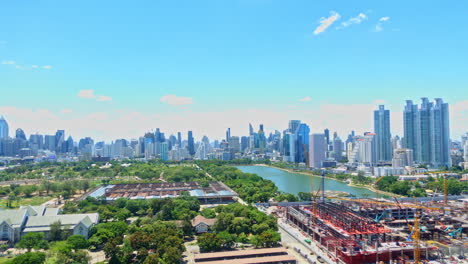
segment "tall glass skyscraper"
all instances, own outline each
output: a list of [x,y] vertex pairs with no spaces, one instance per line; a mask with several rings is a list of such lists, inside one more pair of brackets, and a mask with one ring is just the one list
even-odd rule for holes
[[377,147],[377,161],[390,161],[392,158],[391,135],[390,130],[390,111],[385,109],[384,105],[379,105],[379,109],[374,111],[374,131],[376,135]]
[[1,117],[0,115],[0,139],[7,139],[9,136],[9,128],[8,124],[2,115]]
[[188,131],[188,148],[189,154],[193,156],[195,153],[195,149],[194,140],[193,136],[192,131]]
[[300,163],[306,163],[307,161],[307,156],[309,149],[309,136],[310,130],[309,126],[303,123],[301,123],[297,128],[295,132],[296,148],[295,158],[295,162]]
[[422,102],[419,110],[417,105],[413,105],[412,101],[408,100],[405,107],[404,114],[404,148],[413,149],[414,160],[418,163],[431,165],[432,167],[451,166],[450,149],[449,108],[447,103],[444,103],[442,99],[436,98],[434,103],[430,102],[427,98],[422,98]]

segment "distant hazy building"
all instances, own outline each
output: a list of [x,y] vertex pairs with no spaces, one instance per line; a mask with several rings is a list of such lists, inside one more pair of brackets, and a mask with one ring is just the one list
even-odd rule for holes
[[26,136],[24,131],[20,128],[18,128],[15,133],[15,137],[16,139],[20,139],[26,141]]
[[377,151],[377,161],[390,161],[392,156],[391,136],[390,129],[390,111],[385,109],[384,105],[379,105],[379,109],[374,111],[374,131],[376,135]]
[[7,139],[9,136],[9,126],[7,122],[2,115],[1,117],[0,115],[0,140],[3,139]]
[[187,147],[189,154],[193,156],[195,153],[195,149],[194,140],[193,136],[192,131],[188,131],[188,149]]
[[325,159],[326,147],[326,142],[325,135],[323,134],[311,134],[310,137],[309,142],[310,146],[309,155],[309,166],[313,168],[320,168],[322,167],[322,163]]
[[167,142],[162,142],[161,145],[160,158],[162,161],[166,161],[170,158],[168,158],[169,147]]
[[422,102],[420,108],[410,100],[406,100],[406,105],[404,111],[404,147],[414,150],[414,160],[421,164],[428,164],[434,167],[446,166],[451,167],[449,128],[449,108],[447,103],[444,103],[442,99],[436,97],[435,102],[429,102],[428,98],[422,98]]
[[245,136],[242,136],[241,139],[240,148],[242,153],[244,153],[246,149],[250,148],[249,147],[249,137]]
[[241,151],[241,145],[240,147],[239,137],[235,136],[230,136],[229,141],[228,139],[229,146],[235,154]]
[[408,166],[413,166],[413,150],[411,149],[395,149],[392,161],[392,167],[397,168],[402,168]]
[[343,144],[342,140],[338,137],[337,137],[333,139],[333,158],[338,162],[342,160],[343,158],[342,154],[343,152]]
[[309,136],[310,130],[309,126],[301,122],[294,133],[295,135],[295,157],[294,161],[297,163],[306,163],[307,161],[307,157],[309,149]]

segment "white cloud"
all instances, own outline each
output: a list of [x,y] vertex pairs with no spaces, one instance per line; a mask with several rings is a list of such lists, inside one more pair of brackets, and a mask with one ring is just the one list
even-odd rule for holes
[[96,100],[99,101],[111,101],[112,99],[112,97],[108,96],[97,96]]
[[98,101],[111,101],[113,97],[101,95],[96,95],[93,89],[84,89],[86,90],[81,90],[79,91],[77,96],[81,98],[90,99],[92,99]]
[[78,97],[90,99],[92,99],[96,97],[94,94],[94,90],[89,89],[87,90],[80,90],[78,94]]
[[341,23],[342,27],[347,27],[353,24],[359,24],[363,22],[363,21],[368,19],[367,15],[363,13],[359,13],[356,17],[353,17],[346,21]]
[[14,65],[15,63],[15,61],[11,60],[3,60],[2,63],[4,65]]
[[37,65],[34,65],[30,66],[34,69],[36,69],[40,67]]
[[333,24],[336,20],[340,19],[340,15],[336,12],[335,11],[331,11],[330,14],[330,16],[326,18],[327,17],[322,17],[319,22],[321,24],[314,30],[314,34],[317,35],[324,32],[327,28]]
[[52,66],[50,65],[46,65],[41,68],[45,69],[52,69]]
[[62,109],[60,112],[63,114],[68,114],[73,112],[73,110],[71,109]]
[[161,102],[174,106],[186,105],[190,105],[193,104],[193,99],[189,97],[183,97],[174,95],[170,94],[172,95],[166,95],[161,97],[160,100]]
[[374,29],[375,32],[380,32],[384,30],[383,24],[388,23],[390,19],[390,17],[386,16],[387,17],[382,17],[380,18],[378,23],[376,25]]
[[308,102],[312,100],[313,99],[309,96],[307,96],[298,100],[301,102]]

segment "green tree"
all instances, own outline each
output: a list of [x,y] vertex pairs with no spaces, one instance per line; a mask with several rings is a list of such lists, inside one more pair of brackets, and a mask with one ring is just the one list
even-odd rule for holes
[[35,233],[28,233],[21,237],[20,241],[16,244],[16,247],[19,248],[27,249],[29,253],[33,248],[36,249],[46,249],[48,248],[48,244],[45,240],[44,233],[40,233],[39,232]]
[[76,250],[79,249],[86,249],[89,245],[89,244],[85,237],[81,235],[71,235],[71,236],[67,238],[67,242],[71,247],[71,248]]
[[62,228],[62,225],[60,221],[56,221],[50,225],[49,240],[52,241],[58,241],[64,239],[65,234]]
[[29,252],[22,255],[20,255],[11,260],[11,264],[42,264],[44,263],[46,258],[46,254],[41,252]]
[[200,248],[201,251],[205,252],[216,251],[220,250],[222,246],[222,242],[220,238],[214,233],[204,233],[198,237],[198,244]]

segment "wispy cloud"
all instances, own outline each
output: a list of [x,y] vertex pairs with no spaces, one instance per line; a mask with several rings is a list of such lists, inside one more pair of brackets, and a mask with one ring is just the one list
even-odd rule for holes
[[336,12],[335,11],[331,11],[329,17],[322,17],[319,22],[320,24],[314,31],[314,35],[318,35],[318,34],[322,33],[336,21],[339,19],[340,19],[340,15]]
[[376,25],[374,29],[375,32],[380,32],[384,30],[383,24],[388,23],[390,21],[390,17],[386,16],[385,17],[381,17],[379,20],[379,21]]
[[28,65],[18,64],[16,61],[12,60],[2,60],[2,65],[9,65],[17,69],[44,69],[48,70],[54,68],[50,65],[46,65],[42,66],[36,65]]
[[98,101],[111,101],[113,97],[101,95],[96,95],[93,89],[84,89],[86,90],[81,90],[79,91],[77,96],[81,98],[88,99],[90,99]]
[[347,27],[354,24],[359,24],[363,22],[363,21],[368,19],[368,17],[367,15],[363,13],[359,13],[356,17],[352,17],[348,20],[341,23],[341,27]]
[[160,98],[160,101],[167,104],[174,106],[186,105],[190,105],[193,104],[193,99],[189,97],[185,97],[173,95],[165,95]]
[[73,110],[71,109],[62,109],[60,112],[63,114],[68,114],[73,112]]
[[6,45],[8,42],[4,40],[0,40],[0,45]]
[[309,96],[307,96],[298,100],[301,102],[308,102],[312,100],[313,99]]

